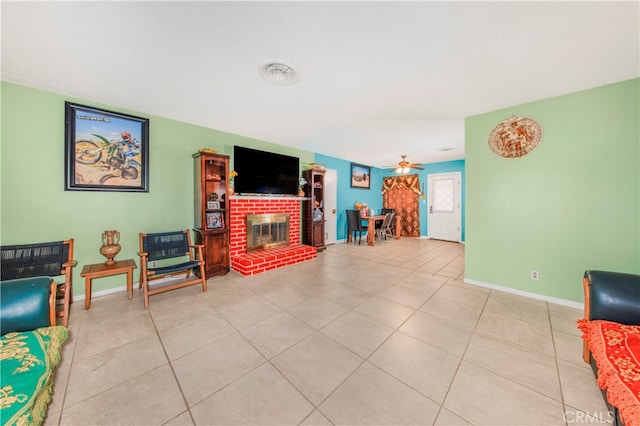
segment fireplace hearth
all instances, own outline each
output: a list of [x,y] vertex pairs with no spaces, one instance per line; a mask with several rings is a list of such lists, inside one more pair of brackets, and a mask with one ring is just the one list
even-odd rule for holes
[[[300,243],[300,207],[304,197],[266,197],[244,196],[231,196],[228,200],[230,207],[230,257],[232,269],[244,276],[251,276],[275,269],[307,261],[316,258],[318,249]],[[253,227],[250,237],[247,232],[247,216],[255,215],[284,214],[289,216],[288,232],[289,244],[269,249],[261,249],[248,253],[247,246],[248,239],[253,238]],[[264,233],[256,235],[262,235],[265,241]],[[270,233],[272,228],[268,228]]]

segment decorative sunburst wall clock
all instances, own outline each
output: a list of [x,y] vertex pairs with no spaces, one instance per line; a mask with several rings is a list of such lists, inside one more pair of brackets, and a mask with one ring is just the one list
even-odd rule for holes
[[488,141],[490,149],[497,155],[504,158],[519,158],[529,153],[534,150],[542,139],[542,129],[539,123],[532,119],[525,117],[514,116],[500,122],[492,131]]

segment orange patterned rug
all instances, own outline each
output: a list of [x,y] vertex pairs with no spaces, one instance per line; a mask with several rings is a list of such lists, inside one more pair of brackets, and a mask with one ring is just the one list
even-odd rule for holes
[[578,327],[583,333],[582,338],[587,342],[598,367],[598,375],[597,382],[601,389],[606,389],[609,402],[619,409],[621,419],[628,426],[640,426],[640,326],[623,325],[613,322],[601,320],[589,321],[581,318],[578,322]]

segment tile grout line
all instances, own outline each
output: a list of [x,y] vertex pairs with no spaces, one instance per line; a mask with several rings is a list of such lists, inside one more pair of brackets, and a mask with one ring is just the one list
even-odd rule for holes
[[460,357],[454,373],[445,393],[439,408],[436,418],[437,419],[440,415],[443,409],[447,410],[471,424],[473,424],[472,422],[466,419],[461,415],[445,408],[445,402],[446,402],[452,387],[458,375],[461,366],[464,360],[465,355],[467,351],[475,333],[479,322],[485,309],[489,299],[491,295],[491,290],[490,290],[483,304],[481,311],[476,320],[473,328],[471,331],[463,352]]
[[[333,280],[329,276],[332,268],[331,264],[339,265],[342,253],[335,253],[330,260],[330,263],[321,268],[312,269],[312,275],[316,274],[337,284],[329,290],[345,286],[367,293],[366,300],[352,307],[345,306],[325,297],[326,290],[316,294],[309,294],[310,299],[316,297],[334,303],[346,309],[346,311],[322,326],[318,328],[311,326],[313,330],[301,339],[272,356],[262,352],[242,333],[250,327],[280,314],[285,313],[292,316],[306,325],[308,324],[287,310],[304,302],[299,302],[285,309],[270,300],[260,293],[256,292],[253,287],[247,287],[239,280],[235,279],[227,284],[232,283],[234,288],[237,284],[262,300],[276,307],[278,312],[261,319],[241,329],[234,325],[211,304],[209,299],[204,299],[217,315],[229,325],[233,331],[237,334],[260,355],[263,360],[256,366],[196,403],[194,407],[213,395],[227,388],[266,364],[270,365],[304,400],[308,401],[313,409],[299,422],[303,423],[309,419],[316,411],[331,422],[331,420],[318,408],[333,395],[366,363],[417,393],[438,405],[438,409],[434,418],[435,423],[446,409],[445,404],[464,360],[466,362],[492,374],[497,374],[464,358],[469,351],[471,341],[476,334],[481,318],[487,310],[489,300],[491,296],[498,293],[491,288],[487,294],[479,314],[475,321],[465,345],[461,356],[456,356],[459,360],[440,404],[405,382],[394,374],[388,372],[383,368],[371,362],[371,358],[394,336],[400,333],[426,345],[433,346],[399,330],[410,320],[422,309],[428,301],[433,299],[445,285],[452,284],[464,276],[464,266],[456,278],[436,275],[453,262],[459,261],[460,255],[450,258],[446,264],[432,272],[421,272],[416,269],[411,269],[404,277],[414,273],[424,274],[441,279],[446,279],[442,282],[438,282],[438,288],[425,299],[416,309],[380,295],[388,289],[399,285],[403,278],[395,281],[383,289],[372,293],[356,287],[352,287],[347,284]],[[318,333],[329,339],[337,345],[361,359],[355,368],[319,402],[315,404],[281,371],[276,366],[272,361],[283,353],[291,349],[301,342]],[[378,297],[387,302],[395,303],[413,310],[413,312],[398,325],[392,328],[392,332],[378,344],[364,357],[350,349],[322,331],[330,325],[351,313],[358,314],[382,326],[389,327],[389,325],[383,323],[378,320],[355,310],[374,297]],[[567,407],[564,391],[560,377],[560,361],[558,357],[558,349],[555,338],[557,333],[561,331],[554,328],[551,322],[551,313],[549,307],[549,303],[545,302],[552,341],[553,353],[555,363],[556,377],[560,386],[560,402],[566,411]],[[184,391],[178,379],[177,373],[173,366],[173,361],[170,360],[165,343],[160,336],[160,332],[152,313],[148,311],[154,327],[154,332],[161,344],[165,358],[168,362],[179,389],[192,422],[196,424]],[[80,341],[76,338],[74,345],[64,390],[63,397],[57,419],[57,424],[61,424],[68,390],[74,364],[76,363],[77,347]],[[426,265],[430,262],[439,260],[444,256],[450,256],[444,253],[452,253],[452,249],[444,250],[444,246],[429,251],[430,260],[422,265]],[[547,398],[555,399],[531,388],[501,375],[497,373],[498,377],[537,393]],[[295,286],[297,280],[288,280],[283,277],[274,275],[274,279],[287,281],[286,289]],[[309,274],[310,269],[301,267],[296,269],[295,273]],[[413,259],[425,256],[425,252],[421,251]],[[185,413],[182,412],[167,422],[170,422]],[[333,276],[335,276],[336,266],[333,266]],[[384,264],[384,268],[394,266]],[[76,336],[80,333],[81,323]],[[462,303],[455,299],[447,299]],[[372,260],[368,263],[377,263]],[[367,267],[360,265],[365,269]],[[462,417],[450,411],[457,416]]]
[[[191,407],[190,407],[182,386],[175,370],[172,362],[169,356],[164,343],[161,337],[156,322],[150,309],[148,312],[149,316],[153,324],[156,335],[160,343],[168,365],[171,370],[174,379],[179,390],[186,408],[186,412],[188,412],[191,420],[195,426],[196,423],[191,412]],[[183,414],[183,411],[173,418],[168,420],[167,423]]]

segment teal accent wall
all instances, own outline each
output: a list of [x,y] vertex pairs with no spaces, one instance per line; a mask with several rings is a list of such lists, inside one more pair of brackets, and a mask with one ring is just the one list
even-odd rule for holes
[[[465,121],[466,165],[466,234],[465,279],[577,302],[583,301],[582,278],[585,269],[600,269],[640,274],[640,107],[639,78],[605,86],[469,117]],[[538,121],[543,129],[543,140],[533,152],[519,159],[504,159],[493,154],[488,146],[488,135],[499,122],[514,115],[530,117]],[[530,280],[530,270],[540,271],[540,281]]]
[[[337,193],[337,227],[336,238],[338,241],[347,239],[346,209],[354,209],[355,202],[365,203],[371,208],[378,211],[382,208],[382,197],[381,193],[382,185],[382,180],[385,171],[379,168],[371,167],[370,189],[354,188],[350,187],[351,165],[352,161],[337,158],[321,154],[315,154],[315,163],[324,164],[327,169],[333,169],[337,171],[337,180],[338,184]],[[359,164],[357,161],[352,162]]]
[[[102,262],[106,260],[99,252],[102,231],[109,229],[120,230],[122,250],[115,259],[134,258],[138,264],[138,233],[193,228],[193,153],[202,148],[211,148],[232,156],[234,144],[299,157],[302,165],[314,161],[313,153],[139,112],[8,83],[1,82],[0,177],[1,181],[0,238],[2,244],[16,244],[75,239],[75,259],[79,262],[73,273],[75,295],[84,294],[84,285],[80,273],[83,265]],[[64,191],[64,101],[69,101],[150,118],[150,160],[149,193]],[[94,292],[126,285],[124,276],[94,279]]]
[[[460,172],[461,178],[461,241],[465,241],[466,224],[465,215],[466,208],[465,173],[465,160],[457,160],[453,161],[423,164],[424,171],[415,169],[410,173],[419,175],[419,180],[421,187],[421,192],[424,184],[424,191],[427,197],[424,201],[420,196],[419,203],[420,225],[420,236],[429,236],[428,223],[428,199],[429,195],[428,180],[428,175],[433,174]],[[396,176],[397,174],[394,169],[387,169],[384,176]]]
[[[371,168],[371,190],[350,187],[350,171],[351,161],[346,160],[321,154],[315,154],[315,162],[323,164],[329,169],[336,169],[338,176],[338,192],[337,208],[338,212],[337,225],[337,240],[346,239],[347,233],[346,215],[345,210],[354,208],[354,202],[365,202],[369,207],[379,211],[382,207],[382,181],[384,177],[396,175],[393,169]],[[421,183],[425,182],[425,192],[429,192],[426,186],[428,174],[460,172],[462,181],[461,207],[462,223],[462,241],[465,241],[465,160],[423,164],[424,171],[414,170],[419,177]],[[420,222],[421,236],[428,236],[427,211],[426,204],[420,200]]]

